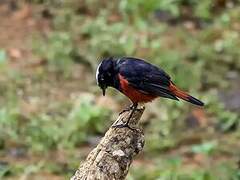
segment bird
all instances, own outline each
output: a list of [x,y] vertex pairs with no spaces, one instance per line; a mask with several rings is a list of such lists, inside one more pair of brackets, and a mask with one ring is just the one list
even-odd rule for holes
[[150,102],[159,97],[161,97],[179,101],[181,99],[198,106],[204,106],[204,103],[196,98],[183,91],[174,84],[170,77],[163,69],[152,64],[143,59],[132,57],[107,57],[102,59],[96,70],[96,79],[97,85],[101,88],[103,96],[105,96],[106,89],[109,87],[115,88],[126,96],[131,100],[132,104],[129,108],[122,111],[132,110],[126,122],[114,127],[127,127],[131,129],[129,125],[130,120],[137,109],[139,103],[146,103]]

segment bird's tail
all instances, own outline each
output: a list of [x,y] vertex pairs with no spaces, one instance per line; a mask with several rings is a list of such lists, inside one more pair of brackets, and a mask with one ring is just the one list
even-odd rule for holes
[[179,89],[172,83],[170,85],[170,90],[173,94],[179,98],[191,103],[199,106],[204,106],[204,103],[201,101],[197,99],[183,91]]

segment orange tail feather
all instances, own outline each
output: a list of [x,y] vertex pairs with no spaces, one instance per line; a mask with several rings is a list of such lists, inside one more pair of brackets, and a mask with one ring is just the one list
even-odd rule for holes
[[174,93],[175,97],[176,95],[177,97],[182,99],[186,101],[199,106],[203,106],[204,104],[203,102],[197,99],[183,91],[179,89],[172,83],[170,85],[170,91]]

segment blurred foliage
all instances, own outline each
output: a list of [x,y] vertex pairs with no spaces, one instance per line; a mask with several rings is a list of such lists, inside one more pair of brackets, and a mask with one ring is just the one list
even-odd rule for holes
[[[235,73],[239,78],[240,66],[240,50],[239,28],[240,8],[237,1],[201,0],[124,0],[120,1],[74,0],[27,0],[33,10],[34,18],[50,22],[49,30],[31,35],[31,52],[46,64],[31,71],[26,70],[22,71],[9,68],[12,62],[8,60],[8,51],[3,48],[0,49],[0,106],[0,155],[6,155],[13,149],[26,149],[26,154],[43,156],[48,160],[42,160],[37,163],[30,163],[26,166],[19,163],[12,165],[5,164],[0,161],[0,178],[7,176],[22,175],[27,177],[40,171],[70,176],[77,165],[75,151],[85,146],[96,144],[98,136],[102,136],[111,123],[112,115],[111,104],[100,105],[94,78],[95,69],[101,57],[110,56],[134,56],[144,58],[161,67],[172,76],[173,80],[178,86],[204,101],[207,105],[200,111],[205,114],[194,117],[198,127],[192,128],[184,121],[194,114],[194,109],[186,103],[170,101],[163,99],[152,104],[146,119],[150,119],[148,123],[143,122],[146,138],[144,157],[132,167],[128,179],[146,179],[171,180],[175,179],[192,180],[214,180],[219,178],[236,180],[240,178],[240,173],[235,161],[239,158],[237,150],[239,134],[239,112],[233,111],[219,98],[219,93],[231,91],[236,85],[239,80],[231,77]],[[49,159],[50,152],[67,153],[68,162],[60,163],[54,157]],[[87,70],[89,79],[82,80],[78,74],[74,76],[75,68],[82,67]],[[121,103],[122,99],[119,94],[115,96],[117,103]],[[76,91],[83,91],[83,89],[89,92],[75,95]],[[23,102],[27,103],[27,107],[23,108]],[[219,139],[220,134],[223,138],[223,142]],[[199,131],[201,136],[195,137]],[[69,100],[64,99],[65,95]]]
[[0,49],[0,64],[4,63],[6,60],[6,52],[5,51]]
[[181,8],[188,7],[186,8],[191,8],[191,12],[192,10],[194,16],[202,18],[210,18],[211,16],[211,9],[213,5],[213,1],[205,0],[204,0],[200,2],[196,0],[152,0],[148,1],[140,0],[123,0],[119,5],[120,10],[122,11],[124,15],[131,16],[135,16],[145,17],[150,14],[156,10],[170,11],[168,12],[177,17],[182,15],[182,14]]
[[212,180],[219,179],[223,180],[228,179],[238,179],[239,177],[239,170],[238,170],[231,168],[229,164],[224,164],[224,163],[214,166],[212,166],[209,170],[207,167],[200,169],[191,169],[191,166],[188,166],[183,163],[183,159],[181,159],[178,157],[172,157],[174,158],[166,159],[168,158],[157,160],[159,161],[154,163],[155,168],[151,167],[147,170],[148,172],[146,173],[146,166],[142,165],[141,166],[133,167],[131,172],[128,177],[129,180],[135,179],[144,180],[146,179],[151,180]]
[[39,152],[46,152],[51,149],[62,148],[71,148],[79,145],[82,143],[86,143],[89,137],[94,134],[103,133],[106,128],[104,121],[108,119],[109,115],[109,111],[98,106],[94,104],[93,97],[85,95],[79,97],[76,101],[75,105],[70,108],[73,110],[64,116],[43,114],[36,115],[38,116],[28,117],[32,119],[31,120],[26,117],[22,117],[18,108],[4,108],[0,109],[0,131],[2,132],[0,137],[0,141],[3,144],[7,144],[12,142],[16,143],[21,146],[28,146],[31,150]]
[[195,153],[202,153],[209,154],[213,153],[214,149],[216,149],[217,145],[217,142],[215,141],[211,142],[205,142],[202,144],[195,145],[192,147],[192,151]]
[[70,35],[71,34],[58,32],[50,34],[48,38],[47,36],[47,41],[36,41],[33,45],[34,51],[45,60],[47,60],[49,66],[49,70],[65,73],[65,75],[69,75],[70,67],[73,63],[74,55],[74,48]]

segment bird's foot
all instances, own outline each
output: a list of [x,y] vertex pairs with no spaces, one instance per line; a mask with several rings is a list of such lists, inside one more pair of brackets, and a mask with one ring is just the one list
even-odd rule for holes
[[[134,105],[133,104],[124,109],[119,113],[119,116],[124,113],[130,111],[134,109]],[[137,108],[134,110],[139,111],[143,110],[141,109],[143,108]]]
[[135,128],[130,127],[128,123],[127,122],[125,123],[112,125],[112,128],[126,128],[124,127],[131,129],[129,130],[133,130],[133,131],[137,129]]
[[133,105],[131,105],[121,111],[119,114],[120,115],[124,113],[132,110],[133,109]]

